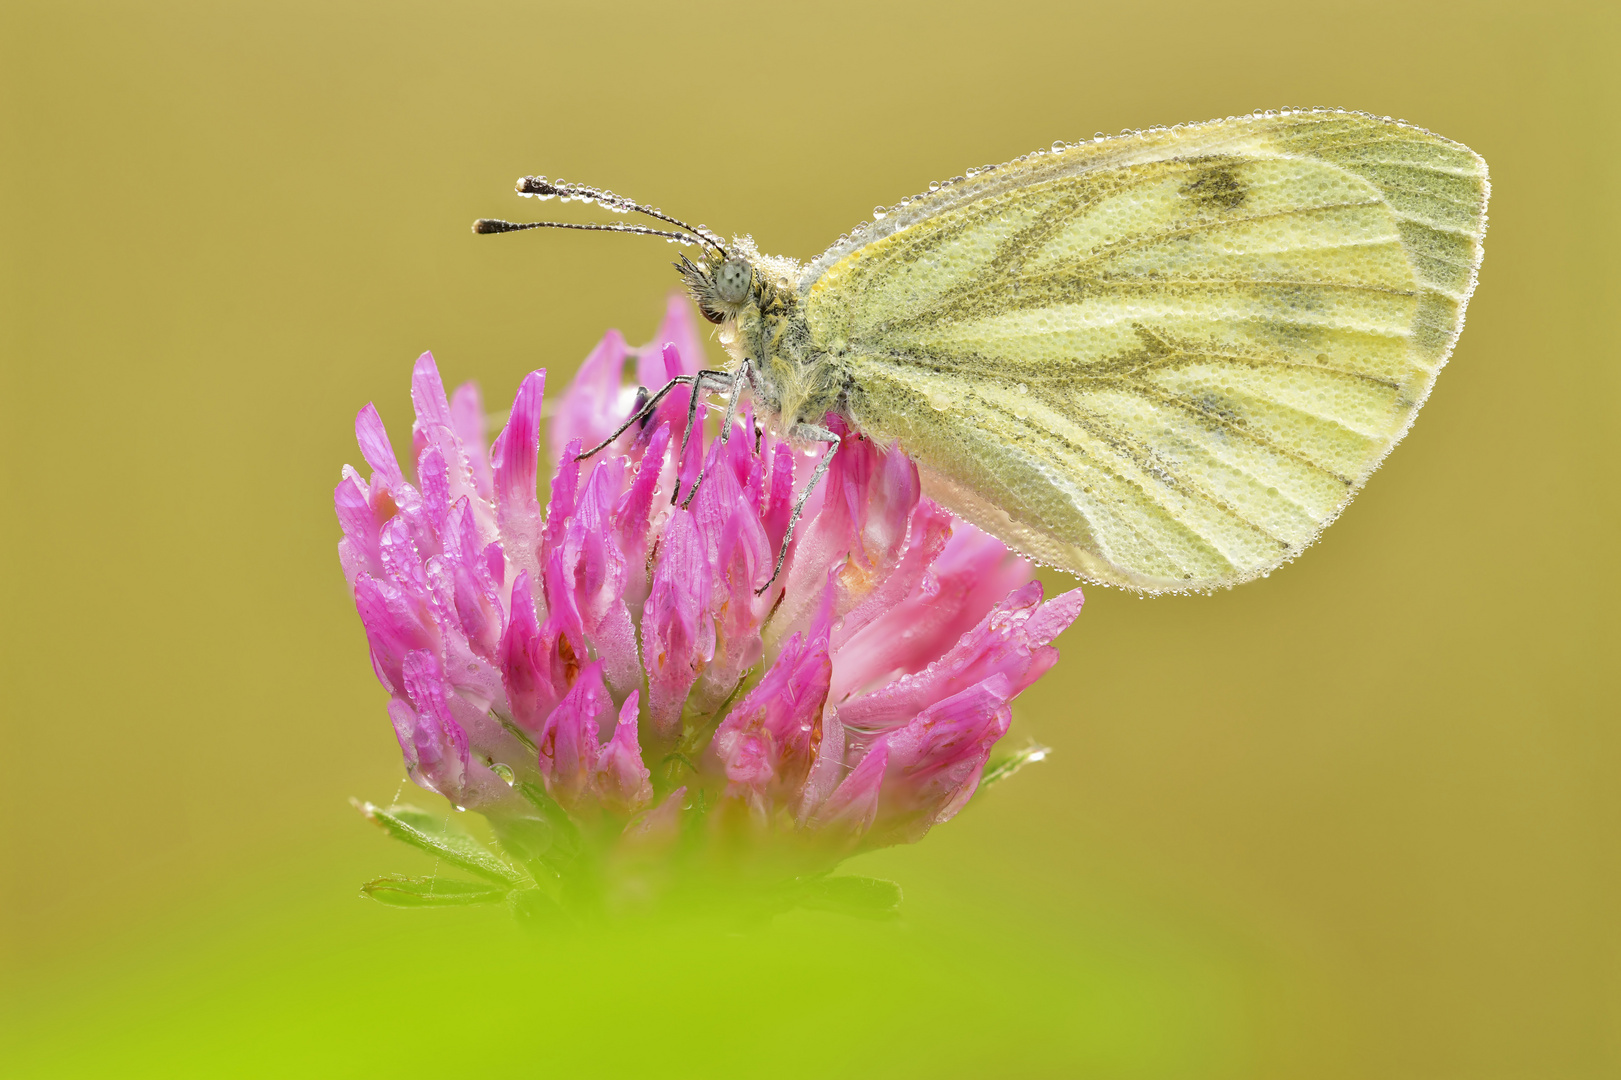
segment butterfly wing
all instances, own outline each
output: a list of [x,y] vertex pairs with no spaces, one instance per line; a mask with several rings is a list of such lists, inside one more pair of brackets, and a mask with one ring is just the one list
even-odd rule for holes
[[847,370],[852,422],[873,438],[901,440],[939,502],[1033,558],[1099,582],[1153,592],[1225,587],[1267,572],[1300,552],[1340,512],[1410,425],[1458,336],[1481,256],[1488,186],[1485,162],[1461,145],[1405,124],[1354,113],[1318,110],[1164,129],[1038,154],[955,182],[903,206],[810,264],[800,280],[812,345]]

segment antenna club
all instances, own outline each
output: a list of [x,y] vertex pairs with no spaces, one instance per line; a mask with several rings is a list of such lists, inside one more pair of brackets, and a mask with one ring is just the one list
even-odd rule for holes
[[526,176],[517,181],[515,189],[519,194],[534,195],[558,195],[563,193],[559,186],[552,183],[542,176]]
[[476,219],[472,226],[473,234],[491,234],[509,231],[511,223],[496,219],[482,219]]

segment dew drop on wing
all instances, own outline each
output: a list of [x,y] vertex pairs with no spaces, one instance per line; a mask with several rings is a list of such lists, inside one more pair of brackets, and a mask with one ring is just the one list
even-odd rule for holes
[[1064,140],[1055,140],[1050,147],[1054,153],[1061,152],[1068,148]]

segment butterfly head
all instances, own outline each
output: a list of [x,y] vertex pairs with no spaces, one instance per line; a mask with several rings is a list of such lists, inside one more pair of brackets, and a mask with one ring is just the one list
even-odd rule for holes
[[684,280],[690,294],[707,320],[719,324],[738,317],[746,307],[757,304],[757,275],[749,259],[736,254],[718,252],[707,252],[699,261],[683,256],[676,265]]

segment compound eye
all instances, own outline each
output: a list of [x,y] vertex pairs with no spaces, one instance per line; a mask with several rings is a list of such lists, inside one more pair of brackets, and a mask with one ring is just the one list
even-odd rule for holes
[[745,260],[737,258],[729,258],[722,263],[715,273],[715,290],[719,299],[728,304],[740,304],[748,297],[752,284],[752,270]]

